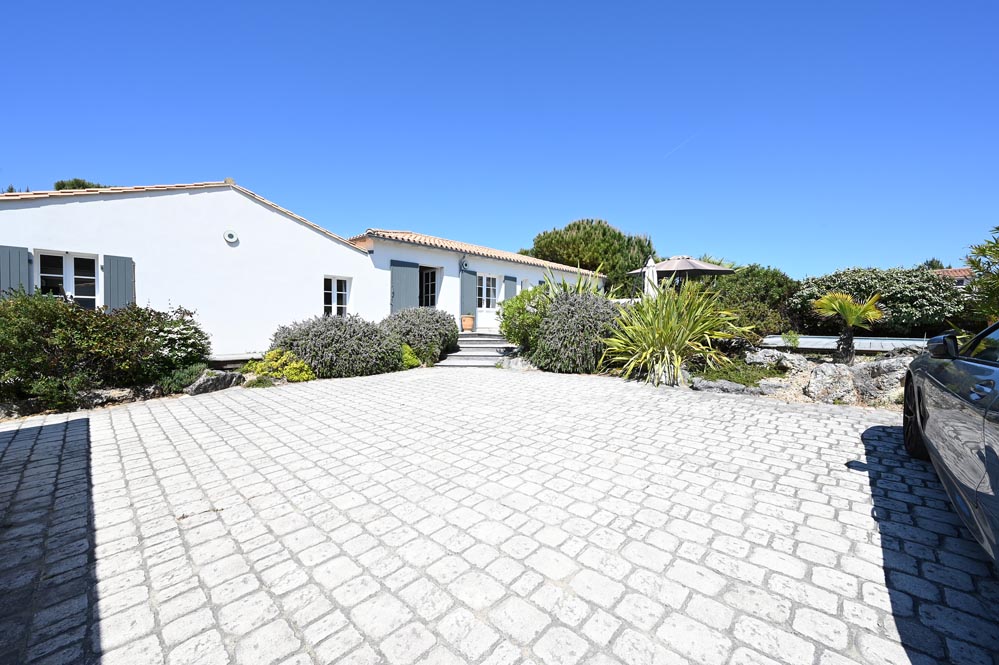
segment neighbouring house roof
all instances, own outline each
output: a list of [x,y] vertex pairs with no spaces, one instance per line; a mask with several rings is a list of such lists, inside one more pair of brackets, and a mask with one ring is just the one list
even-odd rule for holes
[[187,190],[199,190],[219,188],[229,188],[250,198],[354,250],[363,251],[352,242],[298,215],[247,189],[236,184],[230,178],[223,181],[219,181],[185,184],[157,185],[121,187],[111,187],[49,191],[0,193],[0,203],[11,200],[27,200],[58,199],[72,197],[170,191]]
[[972,269],[964,267],[966,268],[950,268],[933,270],[934,273],[941,277],[953,279],[971,279],[973,276]]
[[408,243],[467,254],[554,270],[577,272],[589,275],[599,275],[595,272],[516,253],[453,240],[446,239],[410,231],[377,229],[368,229],[365,233],[350,238],[350,242],[357,244],[367,239],[382,239]]

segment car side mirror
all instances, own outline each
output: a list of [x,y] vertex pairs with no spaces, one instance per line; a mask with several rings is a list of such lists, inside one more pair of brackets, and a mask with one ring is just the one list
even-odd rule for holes
[[952,334],[944,334],[932,338],[927,341],[926,349],[930,356],[935,358],[946,359],[956,358],[958,354],[958,349],[956,336]]

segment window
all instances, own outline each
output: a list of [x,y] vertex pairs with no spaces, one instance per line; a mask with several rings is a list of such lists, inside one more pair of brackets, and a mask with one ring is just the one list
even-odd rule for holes
[[346,279],[338,278],[332,278],[326,277],[324,281],[324,315],[328,316],[333,315],[344,317],[347,313],[348,287]]
[[39,289],[43,294],[69,297],[78,305],[84,309],[95,310],[97,306],[97,258],[92,256],[79,256],[39,253]]
[[64,265],[63,256],[43,254],[39,254],[40,272],[40,278],[39,287],[42,294],[61,296],[65,295],[64,286]]
[[478,309],[492,309],[496,308],[497,287],[497,277],[477,276],[477,283],[478,292],[477,303]]
[[421,266],[419,269],[419,306],[424,307],[436,307],[437,283],[437,269],[432,267],[427,267]]
[[993,362],[999,362],[999,329],[998,329],[979,339],[969,348],[962,354],[968,357]]
[[96,259],[83,257],[73,257],[73,279],[74,289],[73,294],[75,303],[85,309],[96,310]]

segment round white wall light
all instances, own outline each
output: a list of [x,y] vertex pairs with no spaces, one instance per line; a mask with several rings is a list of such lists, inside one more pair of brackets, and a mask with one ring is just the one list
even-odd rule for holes
[[226,243],[232,244],[238,242],[239,238],[235,231],[231,230],[227,230],[223,233],[223,237]]

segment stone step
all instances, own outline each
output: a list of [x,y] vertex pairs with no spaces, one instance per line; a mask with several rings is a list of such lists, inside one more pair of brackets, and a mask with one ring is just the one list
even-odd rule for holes
[[485,358],[500,359],[509,355],[509,351],[503,350],[477,349],[475,350],[465,350],[449,353],[446,358]]
[[487,367],[494,367],[498,361],[497,357],[484,359],[480,358],[457,358],[451,355],[433,366],[436,368]]
[[468,341],[462,340],[459,344],[459,348],[463,349],[468,348],[514,348],[514,345],[504,342],[501,343],[492,341],[478,340]]

